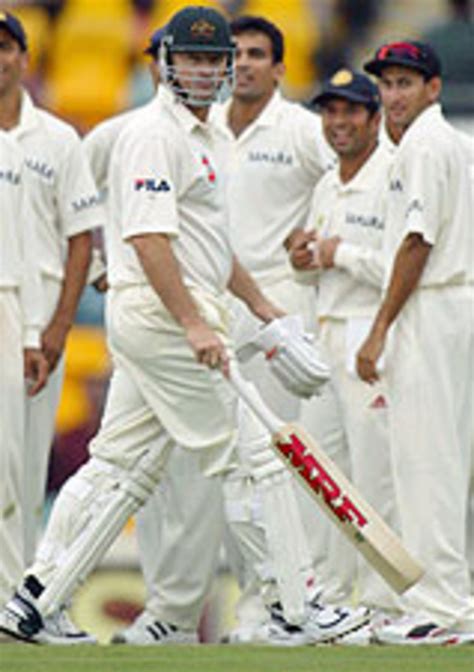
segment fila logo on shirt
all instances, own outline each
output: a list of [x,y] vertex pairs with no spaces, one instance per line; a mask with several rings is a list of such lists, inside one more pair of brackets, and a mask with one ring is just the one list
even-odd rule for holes
[[4,170],[0,168],[0,181],[4,181],[12,185],[18,185],[20,182],[20,174],[15,172],[10,169]]
[[159,180],[151,178],[136,178],[134,182],[134,191],[155,192],[169,192],[171,188],[168,182],[164,179]]

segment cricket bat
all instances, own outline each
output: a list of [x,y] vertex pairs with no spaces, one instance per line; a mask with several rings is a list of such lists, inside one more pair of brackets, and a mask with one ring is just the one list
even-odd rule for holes
[[242,377],[235,362],[231,362],[229,379],[239,396],[252,410],[272,435],[272,444],[278,455],[320,506],[324,512],[339,528],[373,568],[377,571],[393,590],[401,594],[419,581],[425,571],[405,548],[399,538],[380,516],[365,500],[339,468],[324,452],[310,435],[296,423],[284,423],[265,404],[256,388]]

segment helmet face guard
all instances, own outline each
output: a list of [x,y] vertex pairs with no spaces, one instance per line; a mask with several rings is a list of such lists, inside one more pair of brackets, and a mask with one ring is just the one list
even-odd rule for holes
[[[209,106],[217,101],[223,101],[231,94],[234,83],[234,62],[235,46],[227,23],[223,16],[214,10],[206,7],[188,7],[174,15],[168,25],[160,50],[160,68],[162,79],[182,101],[189,105],[198,107]],[[214,63],[209,59],[207,63],[192,63],[192,57],[187,64],[176,64],[174,54],[225,56]]]

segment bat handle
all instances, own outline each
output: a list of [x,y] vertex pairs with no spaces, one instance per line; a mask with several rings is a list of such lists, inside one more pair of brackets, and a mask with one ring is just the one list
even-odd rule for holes
[[259,393],[254,385],[243,378],[240,372],[237,364],[235,360],[231,360],[229,368],[229,381],[236,391],[238,395],[248,406],[255,414],[272,435],[278,432],[285,423],[269,409],[262,399]]

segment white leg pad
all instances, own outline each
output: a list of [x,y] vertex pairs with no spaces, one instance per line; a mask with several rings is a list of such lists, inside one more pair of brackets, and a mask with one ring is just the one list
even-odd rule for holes
[[[127,471],[109,464],[102,465],[95,457],[65,485],[63,498],[72,497],[76,500],[84,500],[84,493],[90,497],[82,502],[84,509],[82,528],[78,530],[73,515],[80,515],[80,511],[69,508],[70,523],[76,526],[76,532],[58,558],[56,548],[55,567],[50,579],[46,583],[46,588],[39,598],[37,608],[43,616],[51,614],[67,601],[80,581],[84,580],[125,525],[129,517],[143,505],[154,490],[159,481],[173,443],[165,433],[154,445],[154,449],[148,451],[140,458],[132,469]],[[94,476],[103,471],[101,487],[96,490],[93,486]],[[48,534],[45,534],[43,554],[48,554]],[[52,524],[65,526],[66,520],[53,521]],[[61,507],[61,495],[54,509]],[[39,549],[39,559],[43,550]],[[61,517],[60,508],[57,517]],[[31,573],[36,573],[34,566]]]

